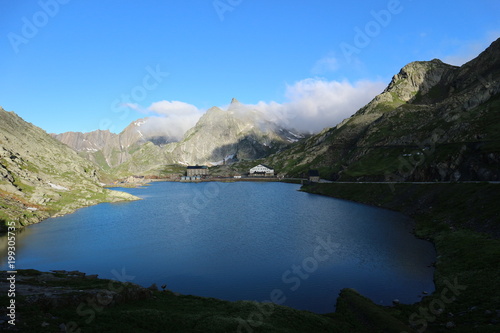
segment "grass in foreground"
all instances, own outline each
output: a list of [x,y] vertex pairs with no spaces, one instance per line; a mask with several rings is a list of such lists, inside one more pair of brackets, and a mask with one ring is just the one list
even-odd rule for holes
[[[132,284],[122,284],[108,280],[64,277],[59,274],[42,273],[34,270],[19,271],[19,275],[23,277],[18,283],[32,289],[34,296],[16,296],[17,314],[16,328],[23,332],[58,332],[63,324],[67,332],[294,332],[343,332],[352,331],[353,325],[338,319],[335,315],[325,316],[267,303],[259,303],[247,301],[231,302],[216,299],[177,294],[170,291],[150,291]],[[8,304],[7,294],[1,294],[0,301],[4,304]],[[56,290],[60,292],[64,287],[65,297],[55,296]],[[113,294],[113,304],[105,298],[107,294]],[[7,329],[5,322],[1,328]]]

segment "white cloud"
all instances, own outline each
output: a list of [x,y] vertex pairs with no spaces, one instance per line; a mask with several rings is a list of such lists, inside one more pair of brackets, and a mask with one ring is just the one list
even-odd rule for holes
[[359,81],[352,84],[347,81],[329,81],[317,78],[313,79],[309,78],[295,83],[287,87],[286,94],[288,101],[282,104],[274,102],[261,102],[252,106],[267,115],[270,119],[283,125],[303,131],[313,132],[317,132],[327,127],[331,127],[336,125],[346,118],[350,116],[374,98],[377,94],[381,93],[387,84],[379,81]]
[[185,133],[191,128],[195,126],[201,115],[196,115],[178,116],[165,117],[153,116],[148,118],[146,122],[142,127],[144,130],[144,132],[154,136],[158,136],[163,135],[171,138],[177,141],[181,140]]
[[166,116],[170,116],[174,115],[181,116],[197,114],[201,111],[197,107],[191,104],[186,103],[178,101],[168,101],[164,100],[158,102],[152,103],[148,108],[148,110],[157,114]]
[[[365,105],[386,87],[386,83],[366,80],[353,83],[346,81],[330,81],[318,78],[309,78],[287,86],[285,96],[287,101],[281,104],[273,101],[269,102],[260,102],[254,105],[246,105],[240,110],[252,109],[260,111],[269,120],[289,128],[312,133],[318,132],[327,127],[333,127]],[[194,105],[178,101],[164,101],[154,102],[147,108],[141,111],[152,114],[140,130],[151,135],[165,135],[180,140],[186,132],[196,124],[205,111],[198,108]],[[140,110],[140,106],[134,105],[135,109]]]
[[186,131],[195,126],[200,117],[203,115],[204,111],[199,109],[194,105],[178,101],[168,101],[164,100],[158,102],[152,103],[146,110],[147,113],[153,113],[154,115],[149,117],[145,124],[143,126],[144,131],[152,135],[164,135],[179,140],[182,138]]

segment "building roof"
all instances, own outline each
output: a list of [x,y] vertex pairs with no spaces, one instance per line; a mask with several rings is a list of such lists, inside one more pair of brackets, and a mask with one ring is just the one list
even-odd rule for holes
[[319,177],[319,171],[317,170],[309,170],[308,175],[311,177]]
[[269,169],[273,170],[273,168],[263,164],[260,164],[256,166],[253,168],[260,166],[262,166]]
[[209,167],[205,166],[188,166],[187,169],[206,169]]

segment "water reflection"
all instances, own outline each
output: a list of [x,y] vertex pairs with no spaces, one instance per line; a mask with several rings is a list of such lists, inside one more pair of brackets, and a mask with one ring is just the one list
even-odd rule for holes
[[[23,247],[24,242],[22,240],[30,235],[33,231],[29,228],[23,228],[15,231],[16,237],[16,246],[15,244],[16,252],[16,257],[22,254],[24,246]],[[3,270],[7,268],[7,259],[8,239],[7,234],[0,236],[0,266]]]

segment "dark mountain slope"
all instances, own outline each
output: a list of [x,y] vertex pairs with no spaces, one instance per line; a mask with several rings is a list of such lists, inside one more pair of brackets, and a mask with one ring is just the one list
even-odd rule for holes
[[445,64],[438,60],[410,63],[394,76],[386,90],[352,116],[334,128],[328,129],[296,145],[290,149],[272,156],[265,161],[282,173],[293,176],[304,174],[309,168],[320,169],[322,177],[337,180],[386,180],[403,181],[500,180],[500,40],[497,41],[475,59],[460,67]]

